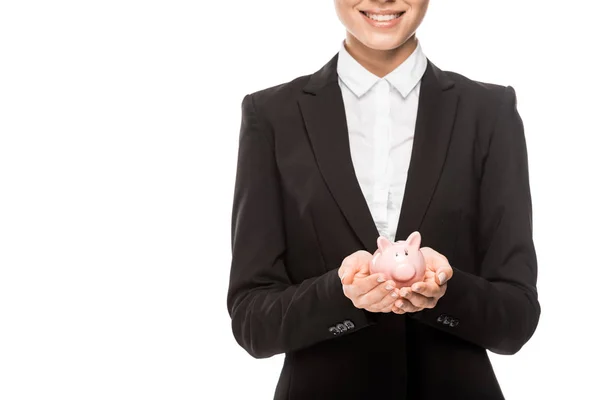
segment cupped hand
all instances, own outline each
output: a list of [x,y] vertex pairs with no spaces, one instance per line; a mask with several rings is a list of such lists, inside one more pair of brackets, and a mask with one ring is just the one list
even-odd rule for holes
[[447,282],[453,277],[453,270],[445,256],[427,246],[420,249],[424,257],[426,265],[426,272],[423,281],[415,283],[410,287],[401,288],[399,291],[401,297],[396,301],[392,307],[393,312],[399,314],[417,312],[426,308],[430,309],[436,306],[440,298],[445,295],[447,288]]
[[399,293],[393,280],[386,280],[382,274],[370,274],[370,263],[372,259],[372,254],[364,250],[359,250],[346,257],[338,270],[338,275],[340,278],[345,296],[351,300],[355,307],[372,312],[391,312],[395,300],[397,300]]

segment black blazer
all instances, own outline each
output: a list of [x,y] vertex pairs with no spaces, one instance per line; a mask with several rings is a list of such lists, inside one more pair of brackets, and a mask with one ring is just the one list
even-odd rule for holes
[[285,352],[285,358],[274,399],[389,399],[503,399],[502,394],[485,349],[500,354],[514,354],[527,342],[536,329],[540,313],[536,289],[537,263],[532,234],[532,213],[526,144],[513,88],[473,81],[455,73],[442,71],[430,62],[422,79],[414,142],[396,238],[401,241],[417,229],[422,235],[422,243],[446,255],[455,273],[437,307],[412,314],[372,313],[357,308],[344,296],[337,272],[344,257],[360,249],[375,252],[378,233],[356,178],[351,158],[344,106],[338,82],[337,54],[317,72],[243,97],[238,159],[232,211],[232,258],[227,304],[235,340],[253,357],[264,358]]

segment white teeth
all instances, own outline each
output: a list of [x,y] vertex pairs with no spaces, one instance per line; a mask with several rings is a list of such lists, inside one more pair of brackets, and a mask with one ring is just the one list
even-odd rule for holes
[[401,13],[386,15],[382,15],[365,13],[365,15],[371,19],[377,21],[390,21],[397,18],[401,16]]

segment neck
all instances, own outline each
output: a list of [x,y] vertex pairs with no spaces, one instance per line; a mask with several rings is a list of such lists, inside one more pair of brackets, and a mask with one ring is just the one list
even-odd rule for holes
[[400,46],[396,48],[388,50],[380,50],[369,48],[355,38],[347,31],[344,45],[349,54],[359,62],[364,67],[369,71],[379,77],[383,77],[393,70],[399,65],[403,63],[412,53],[416,49],[418,41],[415,34],[414,34],[405,42]]

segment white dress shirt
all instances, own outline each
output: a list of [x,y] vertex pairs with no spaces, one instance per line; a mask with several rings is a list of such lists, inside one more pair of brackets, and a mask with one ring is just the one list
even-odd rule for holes
[[367,70],[350,55],[346,49],[343,41],[339,52],[337,66],[338,80],[342,93],[347,120],[352,161],[358,181],[380,235],[394,241],[406,184],[414,136],[421,80],[427,65],[427,60],[419,43],[413,53],[400,65],[384,77],[380,78]]

